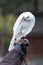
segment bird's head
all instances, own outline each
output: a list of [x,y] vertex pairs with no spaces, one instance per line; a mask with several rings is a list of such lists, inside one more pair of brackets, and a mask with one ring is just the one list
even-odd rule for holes
[[34,15],[30,12],[24,12],[23,15],[23,19],[26,21],[35,21],[35,19]]

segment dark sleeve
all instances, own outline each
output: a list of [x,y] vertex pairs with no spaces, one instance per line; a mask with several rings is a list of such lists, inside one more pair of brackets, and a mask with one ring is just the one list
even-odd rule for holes
[[22,54],[23,52],[25,56],[26,54],[26,48],[25,48],[23,43],[22,42],[21,46]]

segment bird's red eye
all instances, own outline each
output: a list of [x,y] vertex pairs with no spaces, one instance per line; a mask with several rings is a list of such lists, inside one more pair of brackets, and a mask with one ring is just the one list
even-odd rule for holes
[[29,17],[30,16],[26,17],[29,18]]

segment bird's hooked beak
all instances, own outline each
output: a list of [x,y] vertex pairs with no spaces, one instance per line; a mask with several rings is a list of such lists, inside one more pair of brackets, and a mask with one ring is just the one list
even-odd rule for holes
[[24,18],[25,21],[26,19],[26,17],[22,17]]

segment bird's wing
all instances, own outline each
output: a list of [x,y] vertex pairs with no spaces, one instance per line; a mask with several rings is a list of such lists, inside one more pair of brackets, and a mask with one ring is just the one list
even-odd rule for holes
[[14,45],[13,45],[16,37],[19,31],[20,31],[20,27],[21,27],[20,23],[23,17],[24,16],[20,15],[17,20],[13,27],[13,35],[11,40],[10,43],[8,50],[8,51],[12,51],[10,50],[14,49]]

